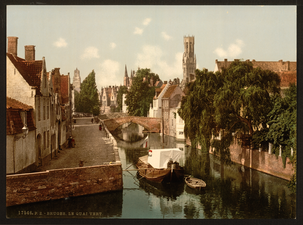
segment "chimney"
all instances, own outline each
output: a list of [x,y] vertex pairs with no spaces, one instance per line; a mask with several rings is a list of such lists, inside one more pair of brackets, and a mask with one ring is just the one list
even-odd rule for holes
[[35,59],[35,46],[33,45],[29,45],[25,46],[25,60],[28,61],[34,61]]
[[8,39],[8,47],[7,52],[13,54],[11,55],[17,56],[17,47],[18,37],[7,37]]

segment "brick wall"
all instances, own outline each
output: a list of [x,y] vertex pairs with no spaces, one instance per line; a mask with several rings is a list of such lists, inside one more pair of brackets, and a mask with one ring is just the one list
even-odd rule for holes
[[291,164],[289,159],[287,157],[285,168],[281,157],[273,154],[268,154],[268,152],[263,151],[259,152],[259,150],[250,150],[245,148],[241,148],[241,146],[235,143],[230,146],[231,159],[232,161],[262,172],[266,173],[288,180],[290,180],[293,174],[293,168]]
[[86,167],[71,168],[51,170],[45,172],[41,172],[6,176],[6,206],[16,205],[62,198],[76,196],[98,193],[123,189],[122,170],[121,164],[115,164],[113,165],[106,165]]

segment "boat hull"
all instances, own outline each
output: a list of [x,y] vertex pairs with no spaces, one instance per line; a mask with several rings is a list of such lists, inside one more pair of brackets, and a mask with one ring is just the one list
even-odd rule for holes
[[191,188],[196,189],[200,189],[206,187],[206,183],[202,180],[197,178],[187,177],[185,179],[186,184]]
[[184,171],[182,167],[174,165],[173,169],[169,168],[161,169],[153,168],[150,164],[146,163],[145,157],[140,157],[136,167],[137,165],[138,171],[140,176],[150,181],[159,183],[164,182],[175,182],[182,181],[184,178]]

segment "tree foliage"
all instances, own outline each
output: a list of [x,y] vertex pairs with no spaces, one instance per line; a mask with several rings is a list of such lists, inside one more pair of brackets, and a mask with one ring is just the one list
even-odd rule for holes
[[83,81],[81,84],[79,99],[78,103],[76,103],[75,108],[76,106],[76,111],[81,112],[87,113],[91,113],[94,115],[99,115],[100,113],[100,104],[98,96],[98,92],[95,80],[95,74],[94,69]]
[[[252,63],[246,62],[235,61],[228,68],[216,73],[211,72],[196,70],[196,80],[188,85],[189,93],[183,98],[179,114],[185,122],[185,136],[189,138],[194,146],[198,143],[205,146],[208,150],[210,144],[213,146],[223,160],[229,161],[230,157],[229,151],[229,147],[232,140],[232,132],[239,131],[242,133],[248,133],[251,138],[255,131],[265,127],[271,107],[270,93],[279,93],[280,78],[276,73],[258,68],[253,68]],[[221,141],[213,139],[211,144],[210,141],[213,134],[217,136],[220,130],[224,131]]]
[[[136,73],[136,75],[133,79],[132,85],[126,96],[126,100],[125,102],[128,107],[128,111],[129,115],[136,116],[147,116],[147,112],[148,112],[150,107],[150,103],[152,103],[155,92],[155,87],[150,85],[150,79],[153,78],[153,86],[155,82],[159,80],[159,76],[158,75],[153,73],[149,69],[145,68],[147,69],[139,69]],[[145,81],[143,81],[144,79],[145,77]]]
[[118,94],[117,92],[117,97],[118,111],[121,111],[122,109],[123,101],[122,97],[123,99],[123,94],[126,94],[127,92],[127,87],[125,86],[121,86],[119,89]]
[[201,71],[196,69],[196,78],[195,82],[187,84],[188,94],[182,99],[181,106],[178,112],[180,116],[185,122],[184,130],[185,136],[189,138],[192,142],[192,146],[196,146],[197,144],[204,145],[208,150],[210,145],[210,139],[211,139],[213,130],[218,128],[215,122],[215,109],[213,103],[215,95],[219,88],[221,88],[223,84],[223,80],[220,73],[209,72],[206,70]]
[[258,68],[253,68],[252,62],[245,62],[235,61],[226,69],[221,70],[224,84],[217,92],[214,100],[214,104],[216,117],[216,121],[221,128],[229,130],[236,124],[239,129],[239,125],[242,131],[248,130],[250,138],[252,137],[255,131],[266,127],[266,123],[268,119],[268,114],[270,111],[272,106],[270,98],[270,94],[278,94],[280,90],[279,86],[280,84],[280,79],[279,75],[271,71]]

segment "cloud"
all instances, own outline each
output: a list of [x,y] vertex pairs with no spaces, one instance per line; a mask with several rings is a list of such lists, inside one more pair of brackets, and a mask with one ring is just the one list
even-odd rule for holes
[[144,19],[142,24],[145,26],[146,26],[151,22],[151,18],[146,18]]
[[136,66],[137,65],[141,68],[150,68],[153,73],[159,74],[160,77],[163,81],[179,77],[181,80],[182,78],[182,59],[183,53],[179,52],[175,54],[175,58],[172,62],[167,62],[165,58],[166,55],[170,55],[162,51],[161,47],[149,45],[145,45],[142,49],[142,53],[137,54]]
[[59,48],[64,47],[68,46],[67,45],[67,42],[64,40],[66,39],[60,38],[55,42],[54,41],[53,45]]
[[98,49],[95,47],[89,46],[91,47],[87,47],[84,51],[84,52],[81,56],[82,59],[87,59],[98,58],[100,57],[98,53]]
[[100,87],[100,86],[103,87],[111,85],[120,85],[123,81],[119,72],[120,70],[120,66],[119,62],[108,59],[100,63],[98,73],[96,77],[97,79],[97,86]]
[[169,40],[173,37],[170,36],[165,32],[161,32],[161,36],[166,40]]
[[134,35],[135,34],[139,34],[140,36],[143,32],[143,29],[141,29],[137,27],[135,27]]
[[242,52],[242,48],[245,45],[243,41],[239,39],[236,40],[236,41],[228,46],[227,50],[223,50],[225,49],[219,47],[215,49],[214,53],[215,53],[221,58],[227,58],[229,57],[233,58],[239,56]]
[[110,46],[113,50],[116,46],[117,45],[113,42],[112,43],[111,41]]

